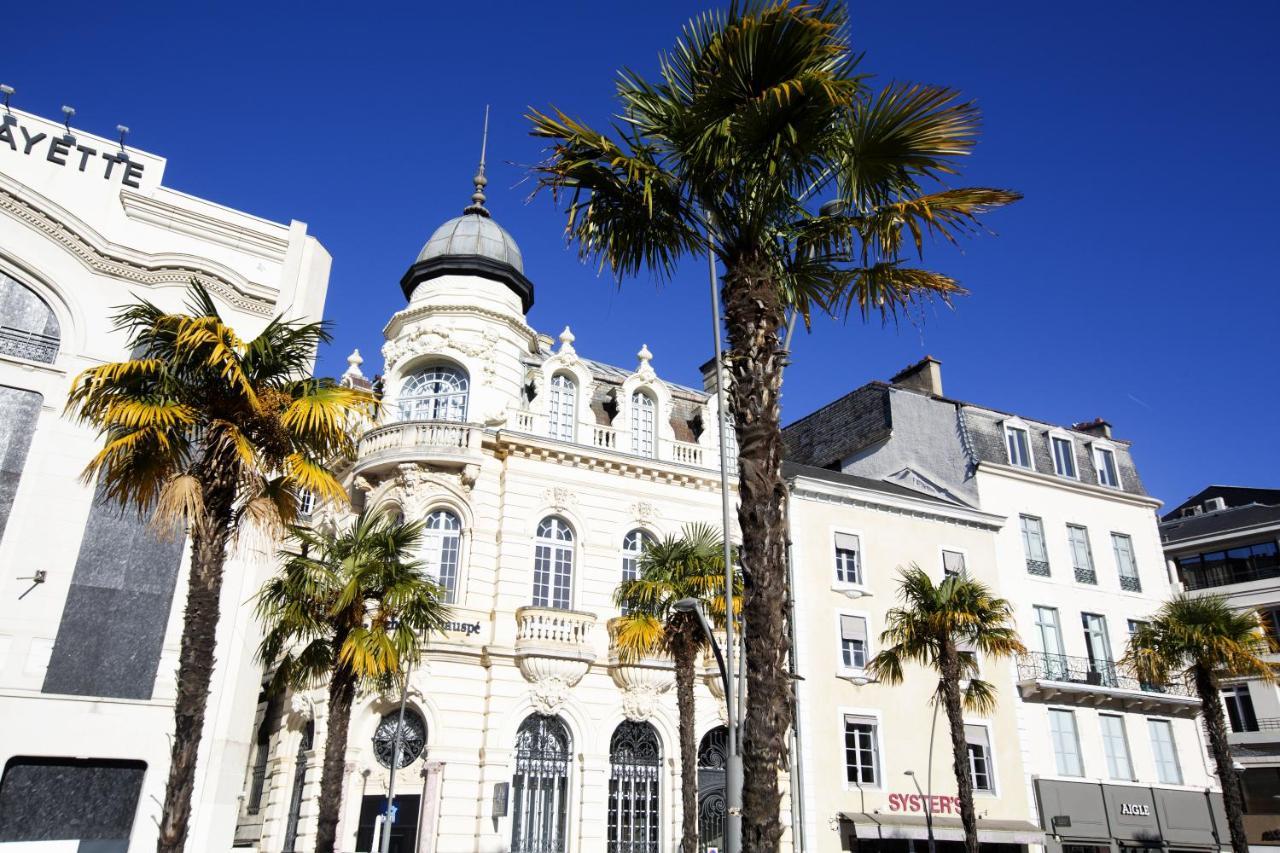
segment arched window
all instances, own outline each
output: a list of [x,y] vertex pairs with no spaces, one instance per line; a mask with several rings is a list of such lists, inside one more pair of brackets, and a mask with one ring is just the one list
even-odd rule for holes
[[[622,581],[635,580],[639,575],[639,559],[645,547],[653,541],[653,537],[646,531],[639,529],[631,530],[624,538],[622,549]],[[627,613],[627,608],[623,607],[623,612]]]
[[465,421],[467,416],[469,381],[465,371],[449,365],[437,364],[408,375],[401,386],[399,401],[402,420],[426,420]]
[[536,536],[533,599],[533,606],[570,609],[574,557],[573,530],[563,519],[552,516],[544,519],[539,523]]
[[557,716],[531,715],[521,725],[515,743],[515,773],[512,784],[512,840],[511,853],[564,853],[566,849],[565,829],[567,822],[568,776],[571,741],[565,725]]
[[433,575],[446,593],[446,601],[453,604],[457,599],[457,592],[461,538],[460,534],[461,526],[458,517],[447,509],[438,509],[428,514],[424,531],[424,562],[429,573]]
[[[403,768],[418,758],[424,750],[426,741],[426,724],[422,717],[414,710],[405,707],[402,726],[399,709],[383,716],[372,738],[375,758],[383,767],[391,768],[394,760],[396,769]],[[398,745],[396,734],[399,729]]]
[[646,722],[623,721],[614,731],[610,744],[610,767],[607,840],[609,853],[658,853],[660,846],[659,782],[661,763],[661,751],[657,735],[652,725]]
[[8,276],[0,272],[0,353],[42,363],[51,363],[55,361],[60,341],[60,331],[57,319],[50,307],[32,290]]
[[631,427],[632,453],[648,457],[655,457],[656,415],[656,405],[653,397],[641,390],[632,394],[631,403]]
[[314,737],[314,721],[309,720],[304,727],[296,755],[293,781],[287,818],[283,850],[287,853],[293,853],[296,847],[303,794],[307,772],[308,756],[313,747]]
[[576,432],[576,404],[577,384],[569,374],[557,373],[551,378],[548,407],[550,437],[568,441],[574,441]]
[[701,740],[698,752],[698,805],[699,841],[702,849],[709,847],[722,847],[726,816],[725,771],[727,760],[727,727],[719,726],[707,732]]

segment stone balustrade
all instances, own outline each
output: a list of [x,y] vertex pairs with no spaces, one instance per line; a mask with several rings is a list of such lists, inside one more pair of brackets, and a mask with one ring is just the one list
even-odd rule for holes
[[356,472],[360,473],[380,465],[411,461],[459,462],[464,464],[480,460],[482,429],[479,425],[448,421],[404,421],[385,424],[365,433],[358,442]]
[[517,650],[529,646],[552,647],[556,646],[577,647],[589,644],[592,630],[596,622],[595,614],[583,612],[531,606],[525,606],[516,611],[517,628],[516,641]]

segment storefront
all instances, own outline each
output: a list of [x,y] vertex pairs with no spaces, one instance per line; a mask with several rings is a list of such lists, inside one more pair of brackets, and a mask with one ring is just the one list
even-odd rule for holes
[[1035,780],[1035,790],[1048,853],[1139,853],[1148,850],[1191,851],[1217,851],[1229,843],[1221,794],[1215,792],[1076,782]]
[[[930,831],[927,819],[921,814],[897,814],[882,812],[858,812],[840,814],[842,849],[851,853],[923,853],[927,851]],[[978,818],[978,833],[980,848],[984,853],[1020,853],[1029,845],[1043,843],[1043,834],[1036,825],[1028,821]],[[938,853],[964,853],[964,831],[959,817],[934,815],[932,819],[932,833]]]

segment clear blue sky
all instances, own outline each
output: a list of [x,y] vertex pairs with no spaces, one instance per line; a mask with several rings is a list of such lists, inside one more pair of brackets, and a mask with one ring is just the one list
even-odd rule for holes
[[[886,377],[927,352],[942,360],[949,395],[1061,423],[1103,416],[1130,440],[1149,491],[1174,504],[1208,482],[1278,486],[1276,334],[1280,311],[1272,237],[1280,179],[1274,156],[1280,132],[1277,5],[1268,3],[851,3],[855,44],[876,76],[956,86],[982,104],[986,125],[966,181],[1018,189],[1026,200],[988,219],[998,233],[957,250],[934,245],[929,261],[972,289],[953,311],[932,311],[921,328],[820,322],[812,336],[798,335],[785,385],[788,421],[870,379]],[[553,335],[570,323],[583,354],[629,367],[645,342],[661,375],[693,385],[710,351],[704,262],[694,262],[660,291],[649,279],[615,285],[579,264],[561,240],[562,220],[545,197],[529,203],[520,165],[540,157],[523,117],[526,106],[555,104],[598,123],[610,113],[614,69],[626,65],[647,71],[700,3],[496,2],[479,3],[58,3],[16,3],[5,9],[0,81],[17,87],[16,106],[53,117],[64,103],[77,107],[76,126],[110,136],[117,122],[132,126],[131,143],[168,158],[167,185],[272,219],[306,221],[334,258],[327,313],[336,325],[336,344],[322,356],[321,369],[336,374],[355,345],[377,371],[382,325],[404,303],[397,282],[431,231],[467,203],[484,105],[492,103],[490,210],[520,242],[537,295],[530,322]]]

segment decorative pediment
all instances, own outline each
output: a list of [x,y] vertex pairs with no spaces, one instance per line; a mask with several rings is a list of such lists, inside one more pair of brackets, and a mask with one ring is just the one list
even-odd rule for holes
[[913,468],[908,467],[881,478],[885,482],[895,484],[931,497],[957,505],[968,507],[969,503],[941,485]]

